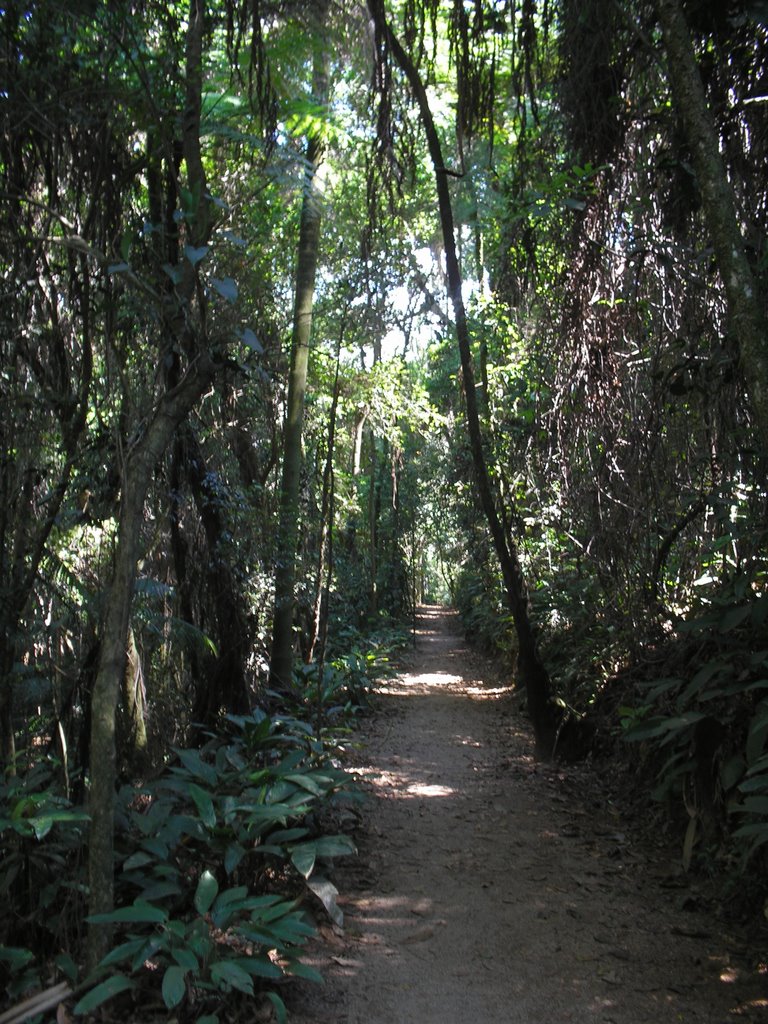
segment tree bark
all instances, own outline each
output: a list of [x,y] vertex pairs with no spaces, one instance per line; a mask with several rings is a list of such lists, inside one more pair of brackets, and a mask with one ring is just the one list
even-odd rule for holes
[[478,408],[468,325],[462,294],[462,283],[456,248],[453,214],[443,154],[425,88],[418,71],[387,23],[384,13],[375,0],[368,0],[371,13],[383,42],[392,54],[406,77],[418,106],[434,171],[440,221],[445,253],[449,296],[452,306],[461,364],[469,440],[478,494],[501,569],[507,603],[513,618],[519,645],[519,672],[526,689],[527,703],[540,752],[550,755],[557,740],[558,716],[550,699],[550,679],[538,650],[536,634],[530,617],[526,585],[516,545],[504,527],[498,512],[486,461]]
[[[167,449],[179,427],[215,376],[218,366],[204,347],[204,323],[194,318],[195,302],[200,303],[195,269],[189,261],[182,261],[176,308],[166,327],[189,360],[189,368],[180,381],[160,398],[142,434],[125,455],[122,470],[122,490],[113,576],[107,597],[102,639],[91,707],[91,786],[88,803],[91,817],[88,860],[89,914],[98,914],[112,910],[114,894],[114,812],[116,769],[115,725],[116,709],[125,667],[127,638],[138,558],[140,554],[144,504],[155,467]],[[213,222],[200,145],[202,81],[202,53],[205,12],[205,0],[190,0],[185,59],[185,103],[182,122],[182,141],[190,192],[197,197],[196,209],[186,222],[190,243],[196,246],[207,243]],[[89,968],[94,968],[107,950],[112,929],[101,925],[89,926],[86,955]]]
[[[293,665],[293,626],[295,603],[296,554],[299,534],[299,501],[302,460],[302,433],[316,271],[319,255],[323,192],[322,164],[324,147],[321,135],[316,133],[308,139],[299,239],[287,408],[284,436],[275,578],[275,598],[269,684],[272,689],[283,690],[291,685]],[[313,61],[313,93],[315,102],[325,107],[328,99],[328,51],[321,40]],[[315,11],[320,37],[327,18],[329,0],[320,0]]]
[[766,343],[766,325],[758,300],[754,278],[747,257],[737,215],[733,190],[726,173],[712,116],[707,104],[704,88],[697,64],[689,30],[680,0],[657,0],[657,9],[662,29],[674,106],[682,124],[691,149],[693,165],[700,189],[704,214],[724,286],[731,326],[738,348],[740,360],[752,403],[763,448],[768,453],[768,347]]
[[[213,378],[217,368],[212,359],[201,357],[175,390],[163,396],[143,436],[128,455],[125,463],[114,570],[107,601],[98,668],[92,697],[90,750],[91,778],[89,809],[91,817],[88,866],[90,915],[112,910],[114,891],[114,804],[116,771],[115,712],[126,665],[126,646],[137,564],[140,554],[144,504],[155,467],[170,443],[177,428],[189,413]],[[87,959],[90,967],[94,967],[106,951],[110,930],[93,924],[89,930]]]

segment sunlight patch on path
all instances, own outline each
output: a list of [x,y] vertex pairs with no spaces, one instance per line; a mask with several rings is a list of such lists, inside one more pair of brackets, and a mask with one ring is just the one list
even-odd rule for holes
[[411,795],[426,797],[442,797],[454,795],[457,792],[453,788],[442,785],[438,785],[417,783],[413,783],[407,787],[407,793]]

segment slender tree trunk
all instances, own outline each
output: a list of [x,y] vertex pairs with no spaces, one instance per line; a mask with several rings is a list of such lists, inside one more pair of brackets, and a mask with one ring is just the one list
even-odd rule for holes
[[122,737],[119,745],[122,749],[121,759],[131,773],[141,773],[146,767],[148,741],[145,718],[146,706],[146,692],[140,655],[133,629],[129,624],[122,689]]
[[550,683],[547,671],[539,655],[534,627],[530,617],[526,585],[516,545],[505,529],[497,510],[486,461],[477,402],[469,333],[462,293],[462,284],[456,249],[453,214],[444,159],[426,91],[418,71],[387,23],[375,0],[369,0],[369,8],[383,39],[406,77],[418,105],[434,170],[439,212],[445,253],[449,295],[452,305],[461,363],[469,439],[478,493],[501,569],[507,602],[514,621],[519,643],[519,672],[526,689],[528,707],[540,750],[549,755],[553,750],[557,736],[558,717],[550,700]]
[[657,0],[658,14],[662,29],[674,106],[681,121],[691,149],[693,164],[701,193],[703,210],[725,289],[731,326],[738,346],[741,365],[746,379],[764,450],[768,452],[768,346],[766,342],[766,324],[761,312],[754,279],[747,257],[736,211],[733,190],[726,173],[712,116],[708,106],[681,0]]
[[[176,431],[215,376],[218,367],[202,346],[202,325],[193,321],[197,292],[196,272],[188,260],[180,263],[179,306],[168,328],[191,363],[182,380],[161,397],[142,435],[125,456],[122,473],[122,490],[113,576],[107,599],[99,661],[92,697],[90,750],[91,780],[89,807],[91,817],[88,860],[89,914],[111,911],[114,897],[114,811],[116,768],[115,726],[116,708],[125,668],[127,636],[141,542],[144,504],[155,468],[171,442]],[[211,233],[212,219],[200,146],[202,79],[202,52],[205,12],[205,0],[190,0],[185,59],[186,91],[182,125],[183,147],[190,192],[198,197],[195,213],[186,223],[191,245],[205,245]],[[91,924],[87,939],[87,963],[93,969],[108,948],[111,928]]]
[[336,420],[340,390],[339,383],[341,347],[343,328],[337,346],[335,375],[332,400],[329,416],[327,451],[323,473],[320,534],[319,543],[316,591],[314,601],[310,636],[307,653],[307,664],[312,661],[317,641],[322,631],[323,598],[325,593],[325,579],[327,568],[327,551],[330,544],[330,537],[333,527],[333,521],[331,517],[331,491],[333,476],[333,463],[335,443]]
[[[144,435],[129,454],[124,468],[122,494],[113,577],[106,603],[106,612],[97,673],[91,703],[90,761],[91,765],[89,861],[89,913],[94,914],[112,909],[114,890],[114,804],[116,771],[115,712],[125,670],[128,627],[133,598],[137,563],[140,555],[144,503],[154,470],[180,424],[189,413],[213,378],[217,366],[210,360],[201,357],[175,390],[164,396]],[[92,968],[105,952],[110,930],[91,925],[88,938],[88,962]]]
[[193,720],[203,724],[213,724],[221,707],[232,713],[245,714],[251,709],[247,676],[247,658],[250,647],[251,627],[224,548],[225,522],[220,512],[216,496],[212,493],[208,482],[210,478],[202,451],[190,423],[186,423],[181,429],[186,473],[205,534],[208,551],[207,579],[208,583],[208,599],[212,605],[215,628],[216,653],[206,657],[205,679],[200,680]]
[[[302,460],[302,433],[316,271],[319,253],[323,192],[322,164],[324,147],[321,136],[317,134],[308,139],[298,253],[291,353],[280,499],[275,580],[275,601],[269,686],[278,690],[290,687],[293,665],[293,626],[295,603],[296,554],[299,534],[299,501]],[[313,94],[316,103],[325,106],[328,99],[328,53],[324,42],[320,41],[313,62]],[[329,0],[320,0],[315,11],[321,37],[327,16]]]

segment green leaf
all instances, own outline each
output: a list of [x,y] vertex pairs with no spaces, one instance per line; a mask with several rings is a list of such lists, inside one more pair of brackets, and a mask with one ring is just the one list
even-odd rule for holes
[[246,849],[240,844],[234,841],[226,849],[224,857],[224,867],[227,875],[231,875],[236,869],[246,855]]
[[211,765],[204,762],[197,750],[172,748],[187,771],[210,786],[215,786],[218,781],[218,774],[215,768]]
[[276,980],[283,977],[283,971],[278,965],[274,963],[265,955],[253,956],[245,958],[239,958],[236,962],[237,966],[248,974],[253,976],[272,980]]
[[298,846],[291,850],[290,859],[294,866],[305,878],[309,878],[314,868],[316,860],[317,852],[315,842],[309,842]]
[[98,985],[85,995],[75,1006],[72,1012],[76,1015],[84,1015],[91,1012],[99,1006],[120,993],[135,988],[135,982],[130,978],[121,974],[117,974]]
[[35,956],[30,950],[19,947],[10,947],[0,946],[0,961],[8,964],[12,972],[17,971],[35,960]]
[[183,947],[171,949],[171,955],[178,965],[186,971],[190,971],[197,974],[200,968],[198,959],[192,950]]
[[189,792],[196,806],[201,819],[208,828],[214,828],[217,820],[216,813],[211,795],[196,784],[194,783],[189,783]]
[[70,955],[66,953],[61,953],[55,957],[54,962],[57,967],[73,985],[76,983],[79,972],[78,966]]
[[146,945],[146,936],[142,937],[130,940],[123,943],[109,951],[102,959],[99,963],[100,968],[110,966],[131,958],[141,949]]
[[735,809],[740,813],[750,813],[764,816],[768,816],[768,796],[752,796],[745,799],[743,804]]
[[168,916],[166,911],[138,898],[133,905],[116,909],[110,912],[92,915],[87,918],[88,923],[161,923],[165,922]]
[[124,862],[122,866],[124,872],[143,867],[154,862],[155,858],[149,853],[143,851],[139,851],[128,857]]
[[318,971],[310,966],[299,961],[292,961],[288,967],[286,973],[290,975],[321,984],[323,983],[323,977]]
[[218,893],[218,883],[214,875],[206,869],[200,877],[194,899],[194,905],[199,914],[206,914],[210,909]]
[[166,969],[162,983],[162,996],[167,1008],[171,1009],[179,1004],[183,999],[186,993],[185,973],[181,966],[173,965]]
[[328,858],[339,856],[353,855],[357,853],[357,849],[351,838],[345,835],[337,835],[335,836],[325,836],[321,837],[315,841],[317,855],[321,857]]
[[267,997],[273,1005],[276,1015],[276,1024],[286,1024],[287,1020],[287,1011],[284,1003],[279,995],[273,992],[266,992]]
[[229,960],[214,963],[211,968],[211,978],[218,986],[224,988],[231,987],[252,996],[253,992],[253,982],[251,976],[238,964]]

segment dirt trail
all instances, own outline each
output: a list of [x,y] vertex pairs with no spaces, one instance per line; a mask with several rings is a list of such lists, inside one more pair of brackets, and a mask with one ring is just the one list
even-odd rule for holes
[[489,666],[464,646],[455,617],[437,608],[424,608],[420,614],[417,644],[409,668],[387,687],[366,738],[360,771],[369,794],[359,835],[360,857],[337,873],[346,925],[342,936],[324,928],[326,945],[315,961],[327,978],[323,989],[304,992],[291,1018],[297,1024],[555,1024],[587,1021],[608,1024],[768,1022],[768,977],[745,966],[759,957],[723,933],[721,924],[698,909],[674,861],[633,848],[586,766],[567,768],[537,764],[525,724],[516,714],[511,692],[481,678]]

